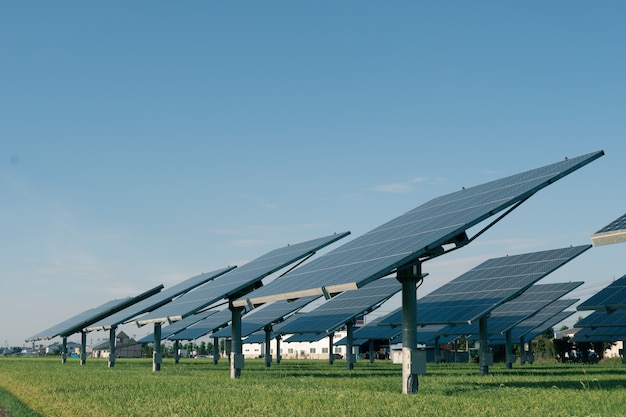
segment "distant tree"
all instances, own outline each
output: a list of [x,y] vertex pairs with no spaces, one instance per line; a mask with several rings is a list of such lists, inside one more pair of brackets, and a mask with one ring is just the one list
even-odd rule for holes
[[201,355],[206,355],[208,354],[206,344],[207,343],[203,341],[200,343],[199,352],[197,352]]
[[562,325],[559,330],[560,331],[564,331],[569,329],[570,328],[566,325]]

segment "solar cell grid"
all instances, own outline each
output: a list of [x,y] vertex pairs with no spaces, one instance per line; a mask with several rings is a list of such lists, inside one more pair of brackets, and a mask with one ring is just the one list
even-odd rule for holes
[[611,310],[626,309],[626,274],[609,285],[596,294],[592,296],[577,307],[577,310],[598,310],[602,309],[607,310]]
[[[602,150],[546,166],[436,198],[386,223],[356,239],[301,267],[255,292],[249,301],[260,304],[278,299],[296,298],[305,295],[322,294],[322,286],[331,292],[359,287],[393,272],[396,268],[425,257],[441,245],[452,242],[466,230],[499,212],[527,198],[542,188],[603,155]],[[248,301],[240,298],[234,303],[243,307]]]
[[[590,248],[590,245],[579,246],[490,259],[435,290],[417,301],[417,321],[419,325],[440,324],[460,324],[477,321],[481,317],[489,313],[497,307],[527,290],[531,285]],[[402,313],[400,309],[394,314],[389,316],[381,323],[398,327],[402,322]]]
[[106,330],[123,323],[139,315],[155,309],[169,302],[176,297],[218,277],[234,269],[234,267],[226,267],[212,272],[199,274],[173,286],[165,289],[159,293],[105,318],[90,326],[87,330],[91,331],[103,329]]
[[575,327],[590,327],[594,328],[599,327],[626,327],[626,310],[618,310],[611,312],[601,311],[603,310],[597,310],[575,324]]
[[203,309],[222,299],[236,296],[243,291],[249,290],[267,276],[291,264],[350,234],[346,232],[308,241],[273,250],[258,258],[209,282],[194,290],[189,292],[166,305],[137,320],[140,325],[155,321],[163,322],[168,320],[176,321]]
[[310,312],[294,316],[275,328],[275,332],[283,334],[291,333],[322,332],[334,331],[344,326],[350,321],[369,311],[401,290],[401,284],[394,278],[386,278],[373,282],[358,290],[345,292],[334,297]]
[[232,315],[230,310],[226,309],[225,310],[221,310],[203,320],[200,321],[173,335],[168,337],[169,340],[192,340],[204,336],[225,326],[231,321]]
[[159,285],[135,297],[130,297],[123,299],[112,300],[92,309],[89,309],[25,340],[28,342],[45,339],[50,339],[59,336],[66,337],[81,331],[92,324],[104,318],[157,293],[164,287]]

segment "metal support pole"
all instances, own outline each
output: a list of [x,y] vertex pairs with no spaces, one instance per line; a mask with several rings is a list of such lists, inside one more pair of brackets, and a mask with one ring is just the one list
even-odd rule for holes
[[160,371],[161,367],[162,360],[161,343],[161,334],[162,326],[160,322],[154,324],[154,341],[153,364],[153,371]]
[[332,333],[328,335],[329,341],[329,349],[328,347],[329,353],[329,364],[332,365],[334,364],[335,355],[334,352],[334,333]]
[[242,348],[241,335],[242,331],[241,326],[241,317],[243,308],[235,307],[231,303],[232,323],[232,345],[230,361],[230,376],[232,380],[240,377],[244,364],[242,352]]
[[113,326],[109,331],[109,350],[108,367],[110,368],[114,367],[116,359],[116,326]]
[[67,360],[67,337],[63,337],[62,340],[61,354],[62,364],[65,364]]
[[374,341],[375,340],[371,339],[369,341],[370,363],[374,363],[375,359],[374,345]]
[[413,394],[418,392],[418,384],[417,363],[413,363],[417,361],[417,309],[416,286],[421,278],[421,263],[416,264],[397,269],[397,279],[402,283],[402,316],[403,320],[402,329],[402,358],[403,362],[402,371],[402,388],[404,394]]
[[219,361],[220,355],[219,338],[215,337],[213,339],[213,361],[214,365],[217,365]]
[[530,364],[533,364],[534,360],[534,356],[533,349],[532,338],[528,343],[529,348],[528,355],[528,360]]
[[354,367],[355,357],[353,350],[353,323],[348,323],[347,326],[346,348],[347,352],[346,354],[347,364],[347,369],[352,371]]
[[623,340],[622,343],[622,363],[626,365],[626,340]]
[[280,347],[281,335],[278,335],[276,338],[276,363],[279,365],[282,358],[281,355],[281,349]]
[[454,358],[454,363],[458,363],[458,339],[455,339],[454,342],[454,354],[453,352]]
[[87,354],[86,350],[87,340],[87,332],[85,331],[81,331],[81,344],[80,361],[80,365],[85,365],[86,363]]
[[510,329],[506,331],[505,336],[505,350],[506,368],[508,369],[512,369],[513,362],[514,362],[513,358],[511,333]]
[[435,363],[440,363],[441,361],[441,356],[440,345],[439,340],[440,342],[440,336],[435,336],[434,343],[434,359]]
[[524,365],[526,363],[527,359],[527,357],[525,347],[525,341],[523,335],[520,339],[520,365]]
[[271,334],[272,330],[271,326],[265,326],[265,367],[268,368],[271,366],[272,359],[271,350]]
[[480,350],[479,354],[480,368],[480,375],[488,375],[489,371],[489,365],[492,363],[489,359],[490,355],[488,349],[488,336],[487,317],[481,317],[479,321],[479,326]]
[[179,352],[179,340],[175,340],[174,345],[174,363],[178,365],[180,357]]

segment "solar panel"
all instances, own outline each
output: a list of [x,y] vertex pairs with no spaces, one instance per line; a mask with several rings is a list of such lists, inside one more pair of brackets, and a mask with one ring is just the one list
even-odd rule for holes
[[209,316],[205,319],[198,322],[175,334],[168,337],[168,340],[193,340],[218,330],[227,325],[231,321],[232,315],[231,310],[225,309]]
[[107,316],[115,313],[120,310],[132,305],[159,292],[163,287],[161,284],[137,296],[120,299],[112,300],[92,309],[89,309],[25,340],[28,342],[45,339],[51,339],[57,336],[66,337],[81,331],[91,324],[96,322]]
[[609,342],[622,341],[626,340],[626,327],[607,327],[591,328],[588,327],[582,328],[569,340],[576,343],[584,342]]
[[[354,339],[351,344],[353,346],[358,346],[365,345],[370,340],[366,339]],[[333,346],[343,346],[348,344],[348,337],[344,337],[339,340],[333,343]]]
[[[401,334],[402,330],[401,326],[396,326],[396,327],[381,325],[381,321],[385,319],[386,315],[378,318],[354,331],[354,338],[381,340],[393,339]],[[401,311],[401,308],[397,309]]]
[[589,327],[593,328],[604,327],[626,327],[626,310],[618,310],[610,312],[599,310],[597,310],[575,324],[575,327]]
[[[532,286],[521,295],[503,304],[491,311],[488,318],[488,326],[490,334],[499,334],[504,333],[523,321],[524,320],[536,314],[545,307],[573,290],[583,284],[580,280],[579,282],[544,284],[536,284]],[[470,324],[462,324],[449,327],[448,334],[467,335],[480,333],[478,323],[474,323]]]
[[[243,342],[247,344],[251,343],[255,343],[258,344],[265,343],[266,339],[265,331],[260,331],[253,333],[246,337],[245,341]],[[270,339],[274,338],[274,334],[270,334]]]
[[173,299],[234,269],[236,267],[227,267],[209,273],[205,273],[195,276],[162,291],[155,295],[103,319],[87,328],[88,331],[101,330],[106,330],[119,325],[139,315],[153,310],[168,303]]
[[359,316],[371,311],[379,305],[401,290],[401,284],[394,278],[385,278],[371,283],[358,290],[345,292],[334,297],[310,312],[293,316],[281,324],[275,327],[274,331],[281,334],[298,333],[329,333],[341,328]]
[[626,274],[609,285],[602,290],[585,301],[578,306],[576,310],[598,310],[602,309],[607,310],[611,310],[626,309]]
[[[563,309],[564,310],[579,301],[579,299],[561,299],[555,301],[542,309],[536,314],[524,320],[511,329],[511,335],[512,339],[516,340],[524,337],[528,340],[528,334],[539,328],[541,329],[540,333],[546,329],[564,320],[574,313],[569,313],[562,318]],[[504,336],[492,335],[489,340],[497,340],[502,339],[504,342]],[[470,336],[472,338],[477,338],[478,334]]]
[[141,325],[154,322],[177,321],[197,312],[224,298],[234,297],[239,294],[249,292],[256,286],[260,285],[263,278],[297,261],[313,254],[318,250],[348,235],[350,232],[344,232],[276,249],[236,269],[225,274],[182,296],[139,319],[137,323]]
[[386,223],[274,281],[245,298],[234,301],[234,306],[245,306],[248,302],[259,304],[280,299],[290,299],[312,295],[321,295],[325,292],[332,293],[361,287],[374,280],[390,274],[399,267],[444,254],[443,246],[449,244],[459,247],[469,242],[466,230],[502,211],[524,201],[541,189],[603,155],[604,151],[598,151],[469,188],[436,198]]
[[[417,323],[421,325],[438,324],[459,324],[474,322],[490,313],[494,308],[516,297],[525,291],[533,284],[589,249],[591,245],[579,246],[494,258],[488,260],[428,294],[417,301]],[[390,316],[380,324],[397,326],[402,324],[402,312],[398,311],[395,315]]]
[[626,242],[626,214],[624,214],[591,236],[592,243],[596,246],[625,242]]
[[[287,316],[299,310],[308,304],[319,298],[318,296],[312,296],[310,297],[303,297],[297,300],[291,301],[280,300],[263,306],[253,310],[242,317],[241,335],[244,337],[264,328],[265,326],[277,323],[281,321]],[[214,337],[220,337],[231,338],[232,326],[228,326],[213,334]]]
[[308,342],[310,343],[319,341],[327,337],[333,333],[320,332],[322,333],[304,333],[294,334],[284,339],[284,341],[288,343],[299,342],[303,343]]
[[[161,333],[161,338],[162,340],[181,331],[194,324],[200,321],[205,319],[211,315],[217,313],[217,310],[208,310],[195,314],[184,319],[173,323],[166,326],[162,328]],[[149,343],[154,342],[154,334],[150,333],[136,342],[141,343]]]
[[[531,340],[535,338],[543,333],[548,329],[552,327],[566,319],[575,313],[575,311],[561,311],[547,321],[531,330],[523,336],[525,340]],[[522,337],[521,335],[518,339]]]

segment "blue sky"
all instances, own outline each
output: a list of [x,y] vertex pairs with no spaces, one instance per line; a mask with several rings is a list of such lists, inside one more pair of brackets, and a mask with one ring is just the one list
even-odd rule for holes
[[[622,174],[626,148],[626,28],[623,23],[626,5],[620,1],[486,2],[184,2],[54,2],[4,2],[0,7],[0,226],[0,274],[2,278],[0,344],[23,345],[24,339],[77,313],[115,298],[135,295],[157,284],[172,285],[198,273],[241,264],[277,247],[347,230],[355,237],[437,196],[602,148],[607,155],[543,190],[470,246],[425,264],[424,294],[491,257],[589,243],[589,235],[626,211]],[[575,295],[583,299],[626,272],[624,245],[593,248],[548,279],[586,281]]]

